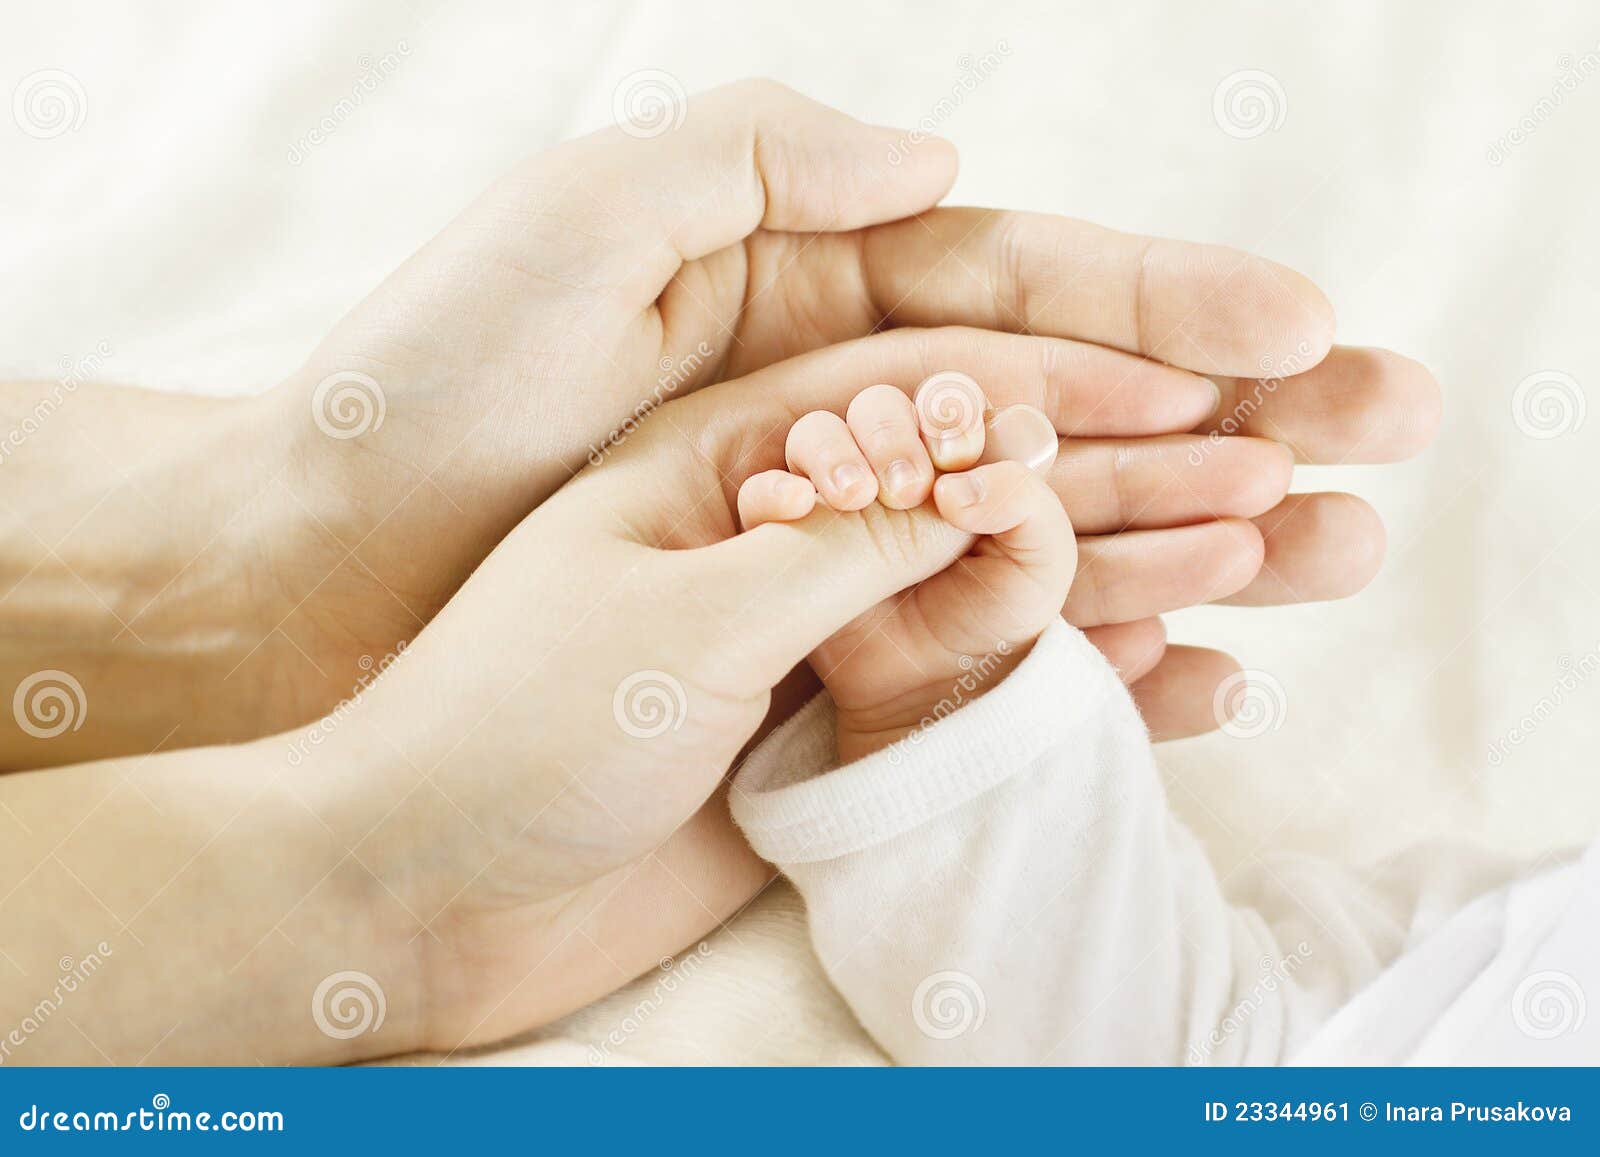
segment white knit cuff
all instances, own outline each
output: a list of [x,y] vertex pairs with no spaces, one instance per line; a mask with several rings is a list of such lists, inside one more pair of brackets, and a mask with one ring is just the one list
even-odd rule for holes
[[1057,746],[1122,687],[1118,675],[1080,632],[1060,620],[1048,627],[1018,667],[995,689],[882,751],[835,770],[836,740],[833,704],[825,694],[816,697],[750,754],[733,778],[730,799],[732,815],[759,855],[777,865],[829,860],[891,840],[996,787]]

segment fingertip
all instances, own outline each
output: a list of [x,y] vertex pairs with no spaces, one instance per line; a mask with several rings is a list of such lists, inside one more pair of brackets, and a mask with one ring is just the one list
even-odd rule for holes
[[1199,316],[1178,323],[1178,331],[1199,342],[1198,352],[1210,355],[1188,360],[1175,348],[1176,359],[1196,370],[1262,379],[1281,379],[1304,373],[1322,362],[1333,348],[1336,320],[1332,304],[1310,278],[1276,262],[1223,247],[1212,247],[1206,266],[1210,277],[1195,286],[1209,285],[1204,299],[1191,307]]
[[959,171],[959,153],[955,144],[946,138],[924,134],[917,130],[908,130],[887,126],[873,126],[891,139],[884,156],[892,168],[912,171],[916,181],[931,190],[937,188],[940,199],[953,186]]
[[1376,448],[1368,451],[1366,457],[1380,461],[1404,461],[1416,456],[1432,442],[1442,420],[1443,400],[1441,387],[1431,371],[1422,363],[1393,351],[1381,349],[1365,349],[1348,355],[1355,364],[1361,366],[1364,379],[1373,383],[1374,408],[1388,418],[1388,430]]
[[818,497],[815,487],[807,480],[781,470],[771,470],[749,477],[740,487],[737,498],[740,525],[745,532],[767,523],[797,521],[812,513]]
[[835,467],[829,476],[827,482],[829,504],[833,509],[843,512],[852,512],[864,509],[877,498],[878,488],[876,480],[869,469],[855,462],[848,462]]
[[985,439],[984,417],[988,407],[986,396],[975,380],[963,373],[947,370],[930,375],[918,386],[913,399],[920,431],[929,456],[936,468],[943,472],[963,471],[977,463],[982,456]]
[[1241,666],[1232,656],[1215,650],[1170,644],[1153,668],[1134,682],[1130,690],[1155,743],[1207,733],[1224,725],[1241,704],[1235,697],[1231,701],[1224,689],[1238,685],[1242,672]]
[[969,533],[992,534],[1002,533],[1016,527],[1026,503],[1018,501],[1019,493],[1029,482],[1032,477],[1025,466],[1012,460],[981,465],[968,470],[944,474],[935,481],[933,492],[935,506],[941,516],[952,525]]
[[1007,460],[1019,462],[1034,473],[1046,473],[1055,462],[1059,449],[1059,439],[1052,423],[1044,412],[1028,404],[1016,404],[991,412],[985,423],[985,443],[980,461],[987,463]]
[[1280,275],[1288,286],[1291,299],[1301,312],[1302,318],[1297,326],[1296,343],[1289,356],[1291,364],[1281,376],[1305,371],[1325,359],[1333,348],[1337,329],[1337,317],[1332,303],[1317,285],[1307,277],[1279,265]]

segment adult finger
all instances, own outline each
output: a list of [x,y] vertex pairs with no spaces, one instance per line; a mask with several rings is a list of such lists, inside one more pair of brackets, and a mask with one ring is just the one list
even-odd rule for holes
[[1226,721],[1226,713],[1219,718],[1216,692],[1219,686],[1241,670],[1237,661],[1220,651],[1172,644],[1153,669],[1131,686],[1132,695],[1155,741],[1163,741],[1201,734],[1217,729]]
[[741,477],[762,469],[782,468],[785,432],[804,414],[821,408],[843,416],[856,394],[877,383],[889,383],[911,395],[920,383],[939,371],[954,370],[976,379],[994,408],[1026,403],[1043,411],[1061,434],[1142,436],[1187,431],[1214,408],[1217,395],[1213,384],[1202,377],[1128,355],[1060,339],[954,327],[928,330],[899,330],[879,333],[784,360],[743,377],[714,385],[668,403],[645,422],[666,421],[690,438],[705,439],[704,448],[725,473]]
[[1105,624],[1084,630],[1084,635],[1105,657],[1127,683],[1135,682],[1156,667],[1167,647],[1165,627],[1160,618],[1152,617],[1127,623]]
[[1381,463],[1405,460],[1420,452],[1436,434],[1442,411],[1441,389],[1429,371],[1419,363],[1387,350],[1337,346],[1325,359],[1301,372],[1261,378],[1216,377],[1223,398],[1217,411],[1200,428],[1201,433],[1254,435],[1279,441],[1293,448],[1299,461],[1310,463]]
[[492,188],[472,211],[524,225],[498,241],[511,249],[503,257],[559,278],[561,267],[583,280],[635,286],[652,301],[682,264],[734,244],[758,229],[812,232],[851,230],[917,213],[936,203],[954,180],[957,159],[950,143],[921,136],[913,146],[904,130],[866,125],[770,80],[747,80],[702,94],[683,103],[667,102],[667,127],[624,125],[597,132],[531,158]]
[[1348,597],[1363,589],[1380,570],[1386,549],[1386,532],[1380,516],[1368,503],[1353,495],[1341,493],[1293,494],[1254,521],[1264,541],[1263,565],[1249,585],[1219,601],[1234,605],[1256,606],[1319,601]]
[[1126,622],[1223,598],[1244,588],[1260,570],[1263,557],[1262,534],[1252,522],[1242,519],[1225,519],[1172,529],[1125,532],[1109,536],[1090,536],[1079,539],[1079,567],[1064,609],[1065,618],[1080,628],[1115,622]]
[[1080,534],[1107,534],[1126,529],[1145,529],[1180,526],[1226,517],[1253,518],[1268,512],[1285,497],[1292,479],[1292,454],[1280,444],[1256,438],[1234,437],[1212,442],[1202,437],[1185,435],[1136,439],[1068,439],[1061,441],[1059,456],[1048,477]]
[[1335,319],[1327,299],[1308,279],[1285,267],[1229,248],[1133,235],[1059,216],[968,208],[943,208],[867,230],[860,254],[860,276],[875,314],[901,325],[965,325],[1068,337],[1130,351],[1205,373],[1248,374],[1296,355],[1313,365],[1331,346]]

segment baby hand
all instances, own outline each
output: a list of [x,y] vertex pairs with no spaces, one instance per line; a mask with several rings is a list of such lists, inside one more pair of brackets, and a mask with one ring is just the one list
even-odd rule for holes
[[855,396],[844,419],[829,411],[808,412],[793,425],[786,442],[786,470],[767,471],[745,480],[737,499],[744,529],[775,521],[796,521],[810,515],[819,501],[835,511],[861,511],[875,501],[892,510],[913,509],[930,499],[945,522],[978,537],[969,552],[948,568],[859,616],[812,653],[811,662],[837,707],[839,757],[846,762],[882,749],[987,691],[1018,663],[1039,633],[1061,612],[1076,566],[1076,542],[1066,512],[1041,477],[1055,459],[1058,438],[1045,414],[1025,405],[990,412],[977,384],[963,374],[944,372],[924,381],[914,401],[896,386],[876,385]]

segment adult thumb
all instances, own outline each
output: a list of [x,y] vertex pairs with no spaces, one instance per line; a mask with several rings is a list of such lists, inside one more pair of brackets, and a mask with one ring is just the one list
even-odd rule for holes
[[826,639],[872,607],[944,569],[970,549],[976,537],[947,524],[929,503],[911,511],[893,510],[874,504],[859,512],[841,514],[820,506],[801,522],[765,524],[717,544],[681,553],[680,559],[695,571],[692,580],[703,602],[727,630],[718,637],[739,640],[729,657],[743,677],[772,685]]

